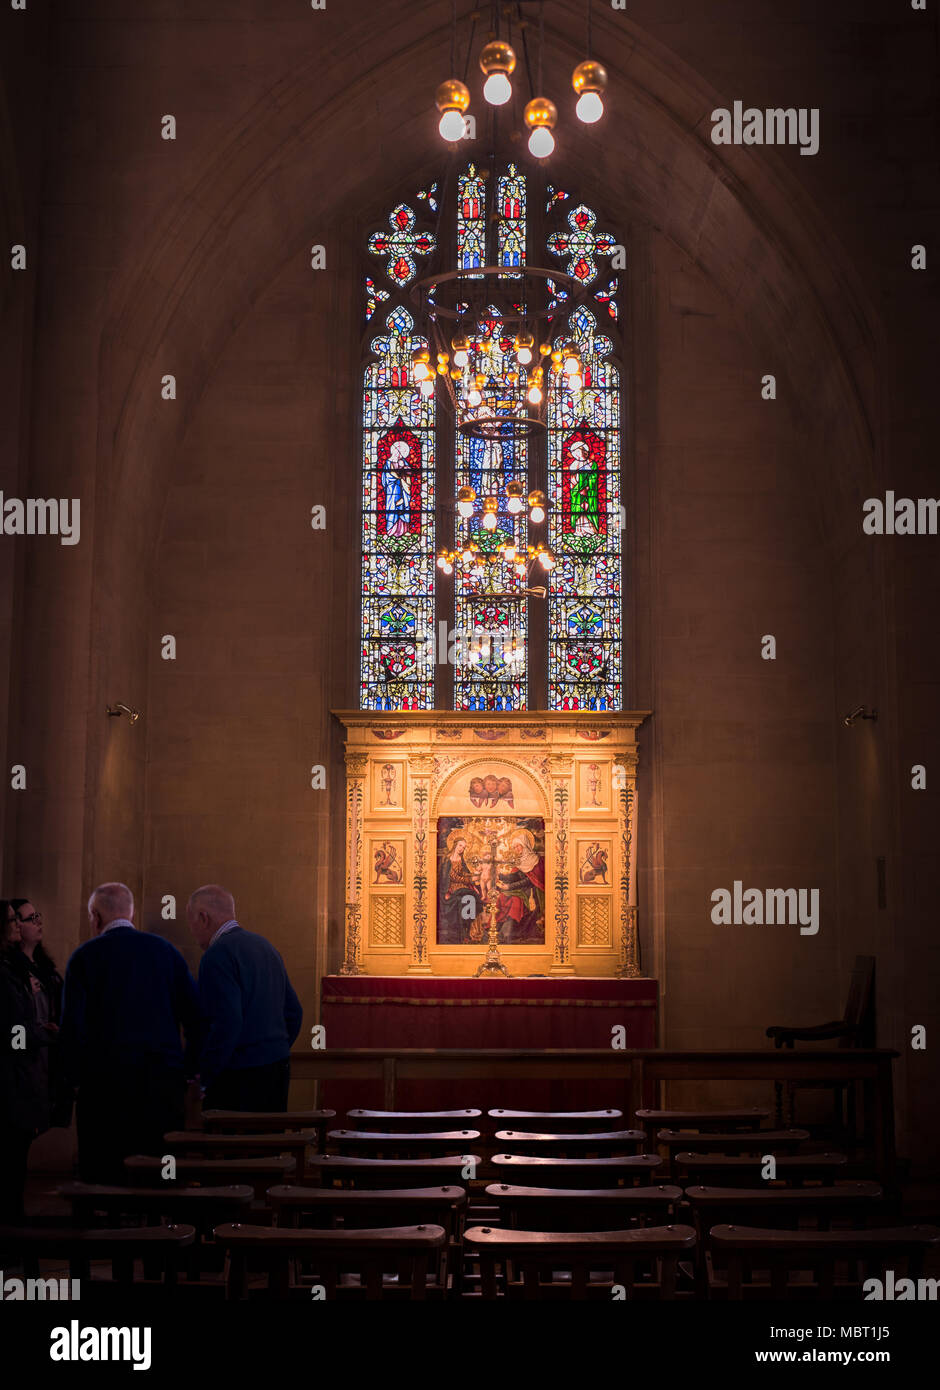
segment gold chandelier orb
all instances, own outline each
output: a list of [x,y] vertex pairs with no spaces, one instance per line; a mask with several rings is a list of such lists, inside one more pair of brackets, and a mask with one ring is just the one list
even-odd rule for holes
[[524,120],[527,127],[532,130],[538,127],[551,129],[556,125],[558,113],[555,104],[548,98],[541,96],[530,99],[524,110]]
[[606,69],[598,62],[589,59],[582,62],[574,69],[571,80],[574,91],[579,95],[586,93],[599,93],[605,90],[608,84],[608,75]]
[[471,98],[470,92],[466,85],[458,79],[452,78],[446,80],[440,84],[437,90],[435,99],[437,107],[441,112],[450,111],[457,111],[463,114],[468,110]]
[[494,73],[503,73],[509,76],[514,71],[516,64],[516,55],[511,46],[506,42],[498,40],[493,40],[485,45],[480,55],[479,64],[481,70],[486,77]]

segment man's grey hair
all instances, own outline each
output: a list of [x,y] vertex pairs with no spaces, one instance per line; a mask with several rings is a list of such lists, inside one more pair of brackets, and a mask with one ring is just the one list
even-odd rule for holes
[[191,895],[188,902],[189,909],[194,912],[205,911],[210,919],[223,921],[234,919],[236,915],[234,899],[231,893],[222,886],[213,884],[203,886],[195,890]]
[[117,882],[109,882],[100,885],[94,889],[88,900],[88,912],[96,911],[104,918],[124,917],[131,920],[134,912],[134,898],[132,892],[125,884]]

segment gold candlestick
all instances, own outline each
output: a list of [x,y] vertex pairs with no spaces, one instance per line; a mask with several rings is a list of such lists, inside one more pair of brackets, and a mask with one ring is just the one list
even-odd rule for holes
[[490,920],[488,931],[488,943],[486,957],[475,972],[474,979],[485,975],[498,973],[512,979],[511,973],[500,958],[498,942],[498,930],[496,922],[498,907],[498,898],[496,894],[491,894],[487,904]]

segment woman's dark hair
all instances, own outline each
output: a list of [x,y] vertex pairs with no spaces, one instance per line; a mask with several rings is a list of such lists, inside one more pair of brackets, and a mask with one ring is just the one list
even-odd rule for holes
[[[40,941],[34,949],[33,962],[38,968],[40,974],[54,974],[56,970],[55,961]],[[8,902],[19,918],[20,909],[33,900],[28,898],[14,898]]]
[[14,906],[11,900],[0,899],[0,956],[9,953],[13,948],[15,943],[7,941],[8,912]]

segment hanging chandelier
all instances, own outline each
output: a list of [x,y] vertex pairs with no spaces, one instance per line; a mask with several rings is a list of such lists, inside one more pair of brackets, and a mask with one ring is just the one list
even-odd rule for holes
[[[512,78],[517,66],[517,54],[510,41],[500,37],[500,16],[505,16],[510,39],[513,7],[516,11],[526,67],[529,71],[529,54],[526,33],[529,22],[521,18],[522,4],[539,4],[539,33],[536,81],[523,113],[524,124],[529,134],[528,150],[537,159],[547,158],[555,148],[554,130],[559,113],[554,102],[543,93],[542,60],[545,0],[515,0],[515,6],[492,0],[488,40],[479,54],[478,64],[485,80],[482,91],[485,102],[494,107],[505,106],[513,96]],[[595,124],[604,114],[603,94],[608,84],[607,71],[591,55],[591,0],[586,0],[586,59],[578,64],[572,73],[571,84],[578,99],[575,108],[577,119],[586,124]],[[463,78],[453,76],[440,83],[436,93],[436,105],[441,114],[438,133],[449,142],[455,142],[463,137],[472,99],[467,82],[473,40],[479,11],[475,11]],[[457,29],[456,0],[452,0],[451,71],[457,73]]]

